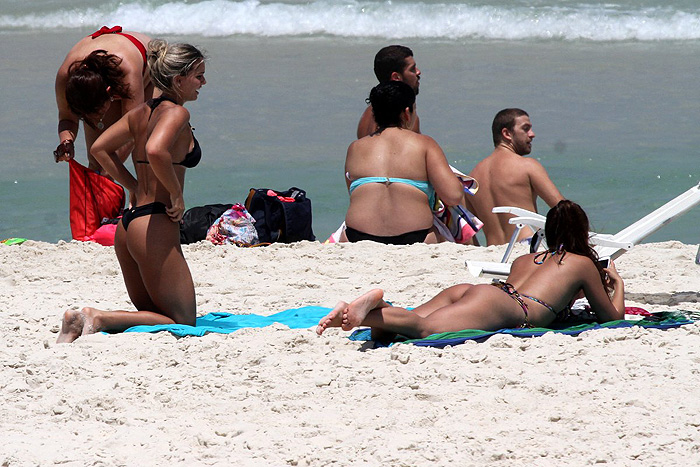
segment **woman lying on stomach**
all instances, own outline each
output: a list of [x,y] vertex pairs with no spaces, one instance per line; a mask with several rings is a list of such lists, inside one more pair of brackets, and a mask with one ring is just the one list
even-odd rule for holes
[[345,218],[347,239],[351,242],[366,240],[387,244],[408,244],[425,241],[433,224],[432,210],[436,193],[447,206],[463,204],[463,186],[451,170],[440,146],[430,137],[410,131],[416,118],[415,105],[415,94],[411,87],[402,82],[391,81],[372,88],[369,98],[374,116],[378,126],[377,131],[354,142],[348,148],[345,167],[346,182],[350,195],[350,205]]
[[383,300],[383,291],[379,289],[372,290],[350,303],[340,301],[331,312],[319,322],[316,333],[321,334],[327,327],[339,327],[347,331],[359,326],[371,326],[373,339],[380,340],[391,338],[397,333],[413,338],[422,338],[436,333],[460,331],[466,329],[493,330],[522,327],[546,327],[559,318],[565,318],[573,301],[583,292],[599,322],[624,319],[624,283],[612,263],[609,268],[603,269],[597,261],[597,255],[588,242],[589,224],[587,216],[579,205],[568,200],[562,200],[548,212],[545,227],[546,242],[551,248],[545,252],[525,254],[514,261],[507,282],[474,285],[462,284],[448,288],[426,303],[412,310],[391,306]]

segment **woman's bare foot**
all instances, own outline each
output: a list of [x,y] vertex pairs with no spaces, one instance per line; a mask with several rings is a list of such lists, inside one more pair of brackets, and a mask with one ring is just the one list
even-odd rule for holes
[[324,332],[326,328],[331,327],[340,327],[342,323],[342,318],[343,314],[348,307],[348,303],[343,301],[339,301],[329,314],[320,320],[318,325],[316,329],[316,334],[320,335]]
[[87,307],[80,310],[65,310],[60,333],[56,343],[69,343],[74,341],[82,335],[91,334],[97,332],[94,321],[96,313],[100,311],[93,308]]
[[356,327],[360,326],[369,312],[374,309],[387,304],[383,300],[383,289],[373,289],[355,300],[348,306],[343,314],[342,324],[341,328],[346,331],[349,331]]

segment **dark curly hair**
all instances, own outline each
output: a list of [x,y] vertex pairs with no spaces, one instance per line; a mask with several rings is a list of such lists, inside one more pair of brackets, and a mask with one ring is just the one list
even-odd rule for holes
[[415,93],[411,87],[404,82],[396,81],[388,81],[375,86],[371,91],[368,100],[372,107],[372,111],[379,130],[380,131],[388,127],[397,127],[401,125],[400,115],[407,107],[413,112],[413,106],[415,102]]
[[[562,200],[547,212],[545,227],[545,237],[550,252],[560,251],[574,253],[590,258],[596,266],[606,291],[610,293],[610,288],[606,278],[606,274],[598,261],[598,255],[589,242],[589,220],[584,210],[576,203],[569,200]],[[563,261],[563,254],[559,261]]]
[[124,72],[120,67],[122,59],[115,55],[109,54],[104,50],[95,50],[82,60],[75,61],[69,66],[65,95],[71,111],[80,117],[98,112],[111,97],[106,88],[110,87],[111,94],[119,96],[124,99],[130,99],[131,95],[128,84],[124,83]]

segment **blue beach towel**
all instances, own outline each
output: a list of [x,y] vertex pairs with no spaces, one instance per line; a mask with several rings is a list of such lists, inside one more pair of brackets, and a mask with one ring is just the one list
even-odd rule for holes
[[190,336],[202,336],[208,333],[223,333],[227,334],[245,328],[261,328],[277,323],[283,324],[293,329],[301,329],[316,326],[320,320],[330,312],[330,308],[315,306],[308,306],[300,308],[287,310],[268,316],[249,314],[235,315],[227,313],[213,312],[196,319],[196,325],[192,326],[176,324],[170,325],[136,326],[129,328],[123,332],[148,332],[153,333],[163,331],[167,331],[179,337]]
[[[136,326],[129,328],[125,332],[156,332],[167,331],[178,337],[193,336],[202,336],[208,333],[230,333],[245,328],[261,328],[277,323],[285,325],[292,329],[306,329],[317,325],[320,320],[330,312],[331,308],[316,306],[306,306],[299,308],[286,310],[269,316],[250,314],[235,315],[227,313],[213,312],[196,319],[196,326],[181,325],[177,324],[172,325]],[[503,329],[496,331],[468,330],[435,334],[423,339],[409,339],[399,335],[394,343],[399,342],[422,346],[442,347],[464,343],[468,340],[483,340],[496,334],[506,334],[518,337],[536,337],[551,332],[575,336],[583,332],[596,329],[625,328],[636,326],[647,328],[666,329],[693,323],[693,315],[682,312],[664,312],[641,320],[633,321],[619,320],[601,324],[595,323],[578,324],[557,328]],[[370,329],[360,329],[353,332],[348,338],[357,341],[370,341]]]

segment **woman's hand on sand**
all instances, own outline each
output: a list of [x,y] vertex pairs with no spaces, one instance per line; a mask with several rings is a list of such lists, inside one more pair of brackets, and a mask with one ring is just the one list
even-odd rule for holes
[[171,196],[171,206],[165,210],[167,214],[173,222],[180,222],[183,216],[185,208],[184,201],[182,193]]

